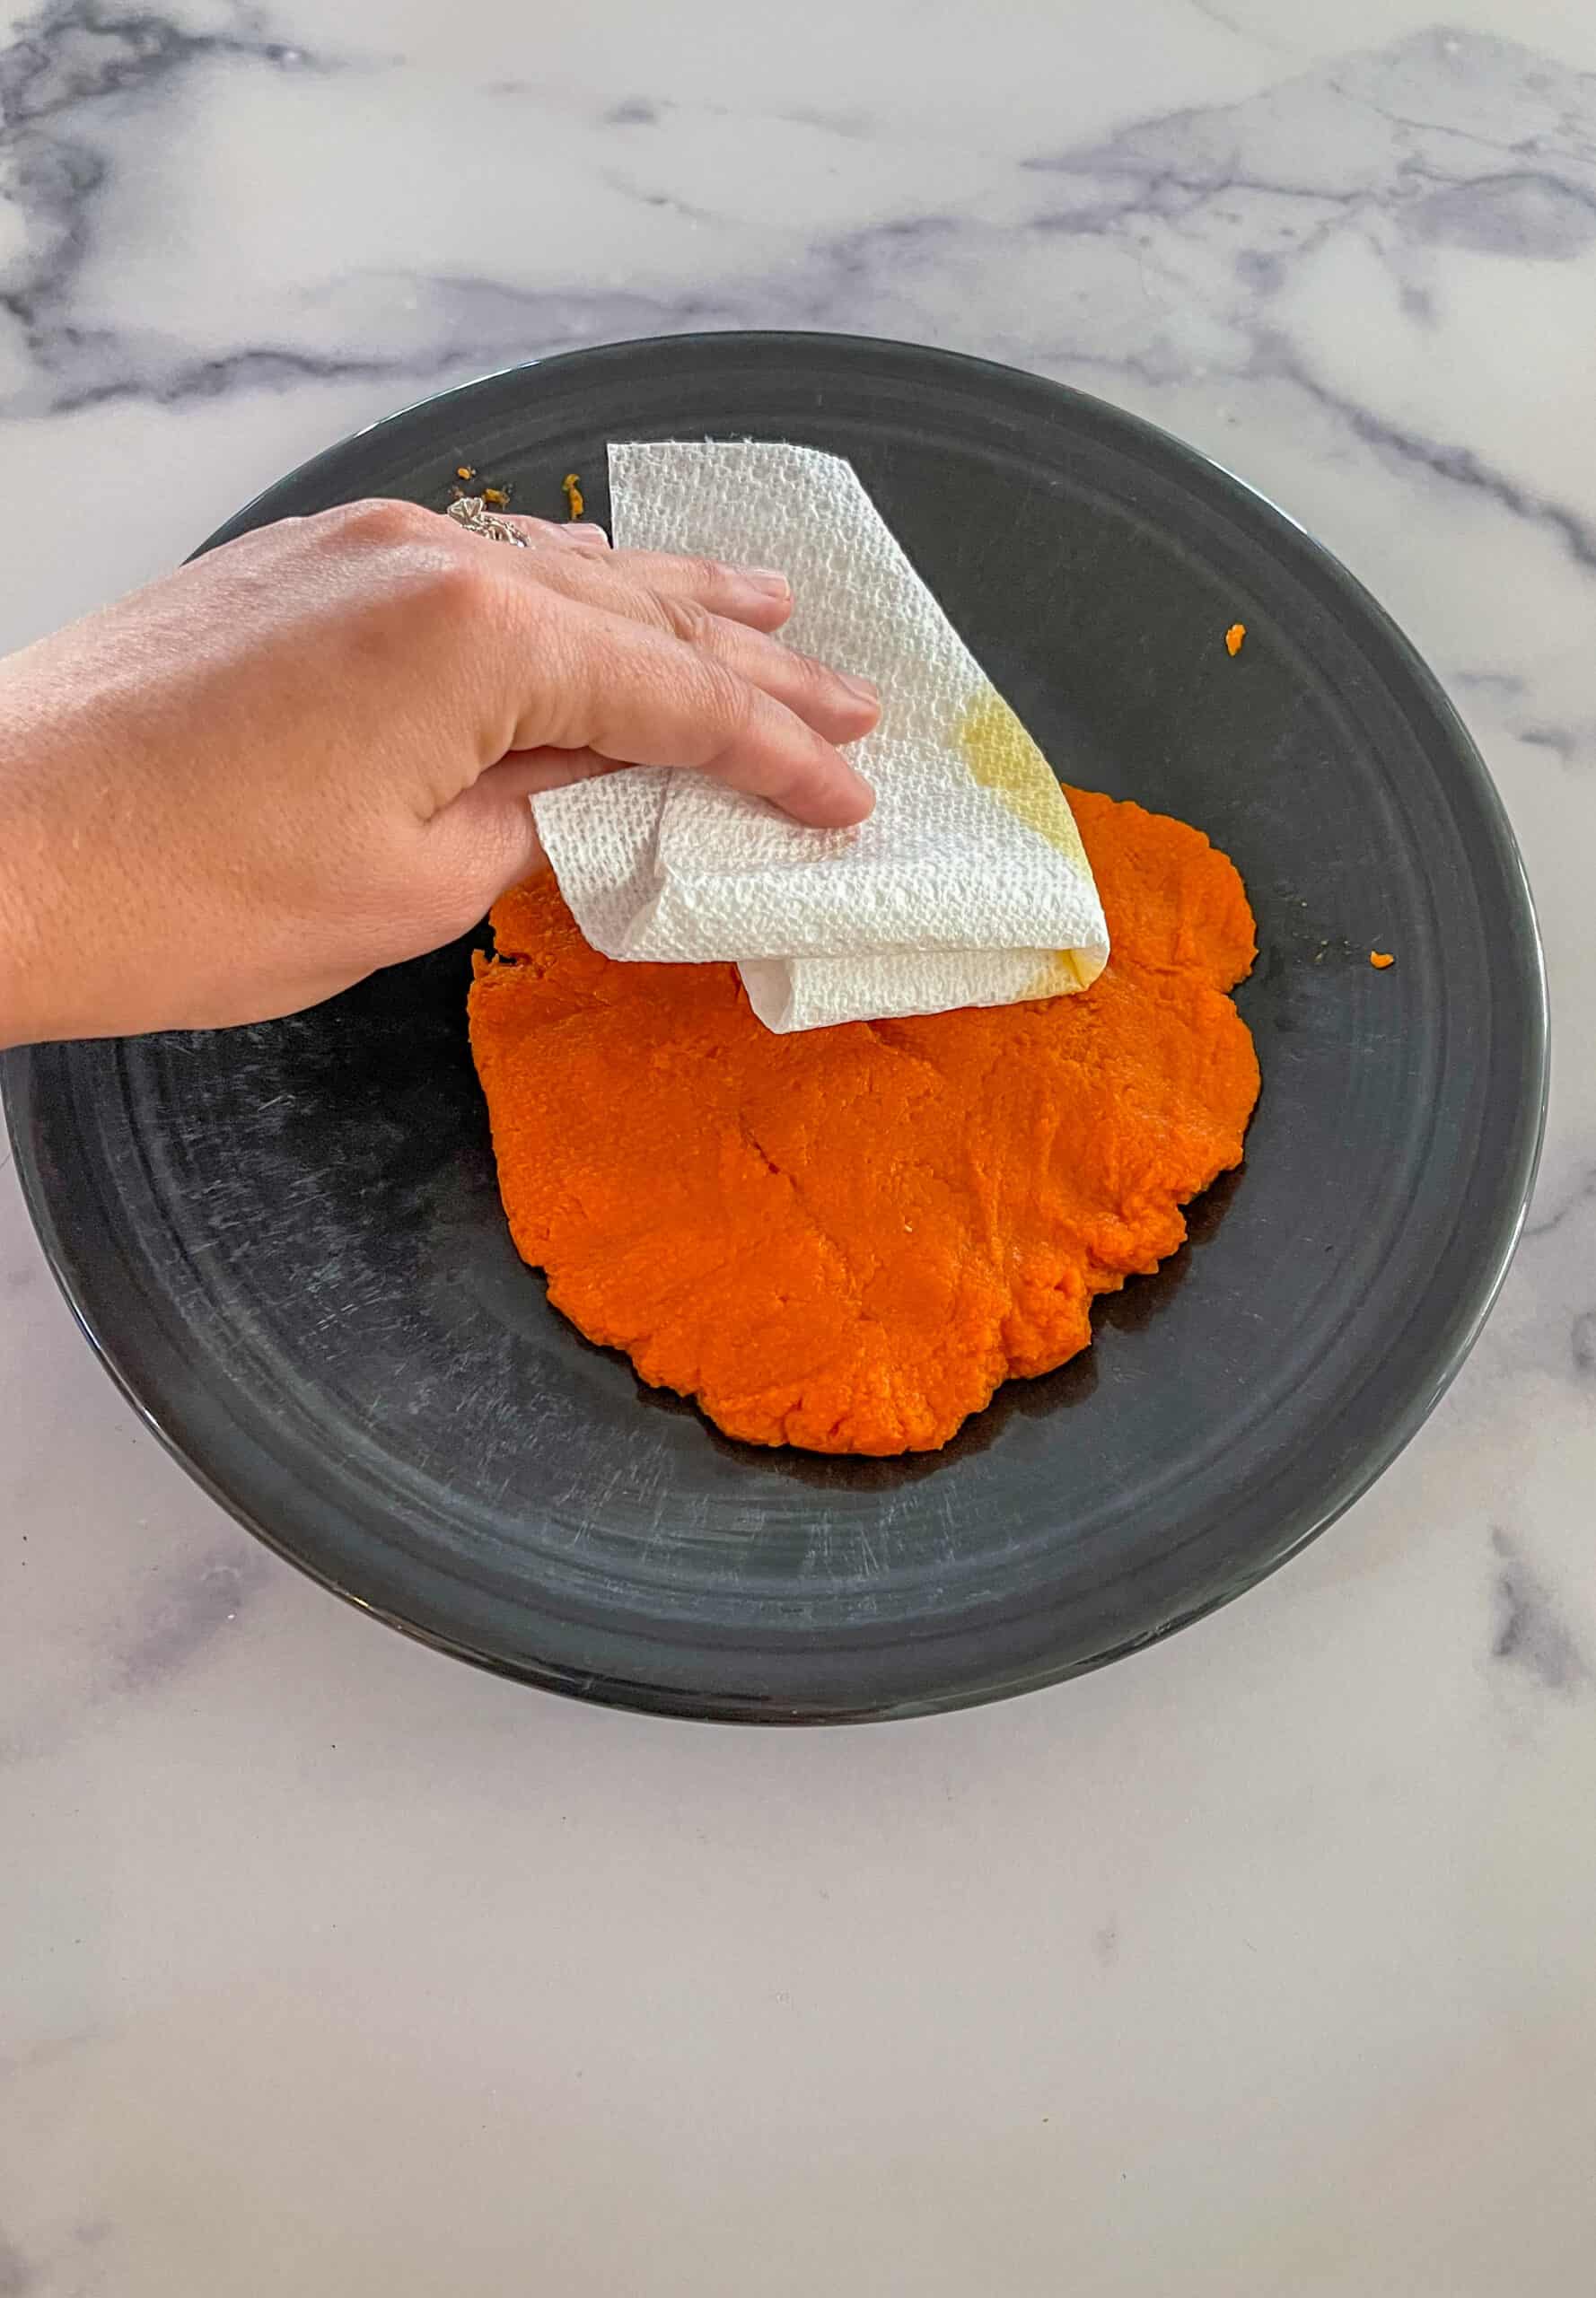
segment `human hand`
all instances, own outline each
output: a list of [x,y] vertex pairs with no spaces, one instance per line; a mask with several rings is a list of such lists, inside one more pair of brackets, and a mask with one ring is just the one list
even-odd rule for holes
[[600,530],[514,521],[529,548],[488,541],[426,510],[379,500],[258,530],[0,664],[0,1043],[242,1022],[291,1013],[463,933],[540,860],[528,794],[627,764],[694,766],[820,827],[859,821],[873,803],[867,785],[834,748],[868,732],[879,713],[873,690],[781,645],[773,636],[792,604],[782,578],[703,562],[610,550]]

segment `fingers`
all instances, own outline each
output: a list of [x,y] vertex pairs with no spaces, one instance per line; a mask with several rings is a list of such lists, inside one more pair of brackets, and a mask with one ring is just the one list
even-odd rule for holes
[[777,570],[749,567],[699,557],[680,557],[635,550],[612,551],[606,565],[616,577],[646,594],[691,602],[710,612],[764,631],[776,631],[791,618],[794,596],[787,577]]
[[574,599],[545,593],[525,628],[526,690],[514,732],[504,750],[590,750],[614,763],[697,767],[739,789],[769,799],[795,818],[812,826],[840,827],[862,821],[874,803],[869,786],[826,737],[796,709],[706,647],[627,616]]
[[486,609],[504,646],[498,676],[472,680],[485,767],[513,752],[591,752],[607,763],[697,767],[818,828],[853,825],[871,812],[873,792],[835,746],[865,734],[879,718],[879,701],[869,686],[776,644],[770,636],[790,612],[790,592],[780,574],[668,556],[608,551],[601,531],[520,518],[525,550],[462,539],[460,555],[434,569],[451,601],[482,633]]
[[[590,592],[599,602],[616,606],[622,586],[648,599],[676,599],[762,631],[776,631],[790,618],[793,603],[790,583],[779,571],[740,566],[705,557],[675,556],[632,550],[610,551],[601,528],[567,525],[520,518],[509,522],[523,533],[536,554],[535,563],[525,571],[538,579],[565,583],[567,579],[590,581],[596,587]],[[596,545],[551,555],[555,543],[570,543],[589,533],[600,538]]]
[[436,890],[438,911],[434,923],[443,939],[470,929],[500,895],[545,864],[545,858],[527,796],[506,785],[504,767],[491,769],[440,811],[425,828],[430,870],[428,881]]
[[502,893],[547,864],[528,799],[536,793],[620,770],[593,752],[542,750],[513,753],[488,770],[432,818],[425,829],[435,882],[443,892],[443,929],[450,935],[469,929]]
[[675,636],[699,648],[782,704],[833,744],[854,742],[873,729],[881,715],[879,696],[868,682],[835,670],[766,636],[715,617],[695,618],[673,617]]
[[512,752],[479,777],[478,786],[487,785],[504,797],[524,800],[539,793],[621,771],[617,763],[590,750],[567,750],[548,748]]
[[556,545],[570,544],[604,552],[609,551],[609,539],[603,528],[594,522],[555,522],[519,514],[501,513],[503,523],[520,533],[531,548],[545,548]]
[[[692,592],[698,572],[688,560],[660,561],[680,587],[662,593],[630,582],[624,557],[598,560],[591,551],[545,552],[532,578],[571,600],[606,610],[701,649],[794,712],[830,742],[845,743],[858,740],[876,724],[881,713],[874,687],[783,645],[766,633],[709,610]],[[715,592],[721,578],[737,570],[714,568],[705,586]]]

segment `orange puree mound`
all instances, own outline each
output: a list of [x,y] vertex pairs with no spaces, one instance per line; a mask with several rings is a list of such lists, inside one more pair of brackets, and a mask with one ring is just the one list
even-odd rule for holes
[[488,1104],[503,1198],[519,1252],[548,1273],[549,1297],[590,1338],[627,1351],[644,1380],[689,1395],[727,1434],[758,1443],[881,1455],[941,1447],[1006,1377],[1054,1369],[1090,1343],[1090,1301],[1177,1250],[1186,1232],[1179,1206],[1239,1162],[1260,1079],[1250,1035],[1226,994],[1252,965],[1255,925],[1238,872],[1198,831],[1133,805],[1070,792],[1111,930],[1113,958],[1092,990],[1026,1004],[775,1036],[753,1018],[732,966],[613,963],[588,948],[547,873],[511,892],[494,909],[497,959],[481,961],[470,996],[471,1047]]

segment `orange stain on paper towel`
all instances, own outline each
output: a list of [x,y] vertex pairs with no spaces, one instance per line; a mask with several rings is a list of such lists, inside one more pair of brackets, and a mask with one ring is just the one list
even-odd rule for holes
[[548,874],[511,891],[494,909],[497,960],[481,960],[470,996],[471,1047],[488,1103],[502,1194],[518,1250],[548,1275],[549,1299],[592,1340],[627,1351],[645,1381],[689,1395],[727,1434],[758,1443],[876,1455],[940,1447],[1008,1376],[1048,1372],[1090,1344],[1090,1302],[1177,1250],[1186,1232],[1179,1206],[1238,1162],[1260,1081],[1251,1038],[1227,995],[1255,958],[1254,922],[1238,872],[1198,831],[1133,805],[1070,792],[1113,938],[1109,968],[1091,990],[1030,1004],[776,1035],[754,1019],[732,966],[614,963],[586,945]]

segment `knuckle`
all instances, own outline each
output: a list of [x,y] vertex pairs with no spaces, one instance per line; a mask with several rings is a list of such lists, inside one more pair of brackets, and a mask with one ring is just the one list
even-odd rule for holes
[[752,685],[723,662],[706,657],[702,659],[700,697],[705,719],[715,730],[723,745],[734,743],[750,734],[755,719],[759,698]]
[[724,563],[712,557],[703,556],[689,558],[688,562],[688,576],[696,590],[715,596],[724,594],[730,583],[731,571]]
[[696,599],[670,593],[655,593],[655,601],[663,626],[671,636],[695,647],[703,647],[711,644],[716,634],[715,619],[709,610]]
[[435,545],[417,551],[415,568],[416,584],[430,613],[452,619],[469,620],[478,618],[495,590],[495,567],[490,557],[491,546],[437,548]]
[[418,540],[436,524],[435,515],[416,504],[396,499],[377,497],[360,500],[325,514],[339,538],[370,546],[394,548]]
[[530,654],[538,665],[538,741],[562,750],[582,747],[589,739],[596,711],[600,716],[607,670],[603,641],[592,620],[555,591],[535,592],[525,603],[530,617]]
[[805,699],[834,701],[843,689],[836,672],[820,658],[784,649],[787,654],[797,690]]

